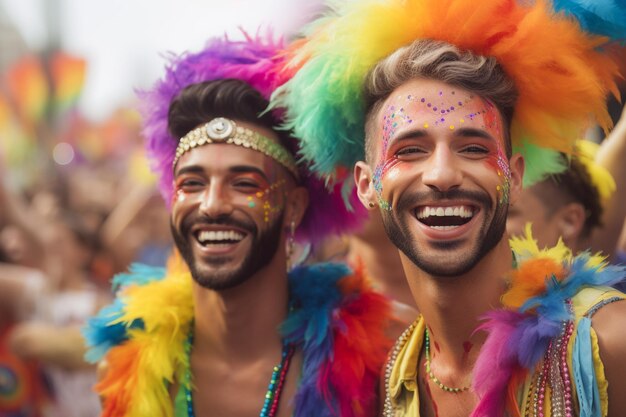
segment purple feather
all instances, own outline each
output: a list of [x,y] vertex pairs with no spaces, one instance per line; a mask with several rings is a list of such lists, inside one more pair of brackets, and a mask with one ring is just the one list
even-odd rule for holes
[[[286,80],[279,73],[281,58],[280,52],[285,46],[282,39],[274,40],[270,29],[263,35],[258,34],[253,37],[243,32],[246,37],[246,41],[231,41],[227,37],[210,39],[204,49],[198,53],[169,54],[164,77],[157,81],[151,90],[138,92],[141,103],[140,108],[143,118],[143,132],[147,154],[151,162],[151,167],[159,177],[159,189],[167,205],[171,206],[173,191],[173,178],[172,165],[178,140],[170,135],[168,129],[168,112],[171,101],[186,87],[192,84],[219,79],[232,78],[247,82],[267,99],[278,85]],[[331,233],[349,232],[360,226],[365,218],[363,209],[356,214],[347,208],[341,198],[326,188],[322,182],[301,168],[304,184],[308,187],[310,194],[309,208],[297,233],[298,240],[316,243]],[[281,109],[276,109],[276,115],[282,114]]]
[[488,336],[480,352],[475,365],[472,385],[479,398],[479,402],[470,417],[494,416],[501,415],[505,404],[506,392],[510,379],[518,366],[516,347],[514,336],[518,327],[526,316],[517,312],[505,310],[497,310],[489,313],[484,317],[488,320],[477,329],[489,332]]

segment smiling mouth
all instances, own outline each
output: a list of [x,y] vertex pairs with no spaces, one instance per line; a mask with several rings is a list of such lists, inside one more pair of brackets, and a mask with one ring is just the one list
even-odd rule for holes
[[196,232],[195,237],[199,244],[205,247],[222,247],[238,243],[245,238],[245,234],[234,230],[203,230]]
[[460,205],[458,206],[421,206],[415,209],[415,216],[419,222],[427,226],[436,230],[452,230],[470,222],[477,211],[474,207],[466,205]]

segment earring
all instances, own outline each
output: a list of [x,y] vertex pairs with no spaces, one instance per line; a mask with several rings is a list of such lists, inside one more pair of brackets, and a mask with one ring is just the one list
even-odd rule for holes
[[287,253],[287,272],[289,272],[293,267],[291,258],[294,253],[295,241],[295,222],[292,220],[290,224],[290,230],[287,242],[286,255]]
[[370,208],[374,208],[375,206],[376,205],[372,202],[369,202],[368,205]]

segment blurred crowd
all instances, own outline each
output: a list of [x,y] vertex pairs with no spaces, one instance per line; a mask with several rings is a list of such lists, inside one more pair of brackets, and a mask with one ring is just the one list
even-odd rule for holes
[[[27,87],[37,84],[37,72],[31,69],[29,62],[19,61],[3,75],[3,87],[0,93],[0,417],[35,416],[91,417],[99,415],[99,401],[93,390],[97,369],[83,360],[85,349],[81,329],[88,318],[111,300],[111,279],[115,274],[126,270],[133,261],[163,266],[171,247],[168,216],[163,202],[156,189],[143,154],[139,130],[139,117],[134,110],[121,109],[102,122],[96,123],[86,120],[72,103],[60,107],[52,94],[39,96],[36,100],[18,96],[29,89],[13,91],[7,87],[7,79],[18,79]],[[41,106],[40,111],[29,111],[35,104]]]

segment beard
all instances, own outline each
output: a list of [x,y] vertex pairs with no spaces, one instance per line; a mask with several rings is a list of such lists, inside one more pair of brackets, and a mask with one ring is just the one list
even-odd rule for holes
[[[459,276],[468,272],[498,244],[504,234],[509,205],[496,203],[494,210],[491,198],[487,193],[473,191],[455,190],[446,192],[434,191],[404,195],[399,198],[396,211],[383,211],[382,215],[384,228],[393,244],[401,251],[419,268],[432,276],[451,277]],[[413,209],[422,201],[438,202],[446,199],[457,200],[461,199],[473,202],[482,208],[484,215],[484,220],[479,231],[479,236],[475,244],[460,256],[452,253],[450,257],[443,257],[438,254],[433,254],[418,247],[411,233],[406,213]],[[431,243],[438,249],[451,251],[461,246],[464,242],[457,240]],[[395,213],[402,213],[401,217],[395,215]],[[491,221],[487,220],[491,217]]]
[[[210,219],[206,217],[194,218],[190,217],[183,222],[179,231],[170,221],[170,227],[174,241],[181,255],[187,264],[194,280],[201,286],[205,288],[218,291],[233,288],[242,284],[252,277],[256,272],[269,264],[277,252],[281,240],[283,213],[280,217],[273,221],[265,231],[259,232],[258,228],[254,222],[234,219],[230,217],[225,217],[217,219]],[[208,262],[213,267],[210,271],[199,266],[192,249],[190,240],[195,238],[189,232],[192,226],[199,224],[227,226],[238,228],[247,232],[252,239],[252,243],[249,251],[237,269],[220,270],[219,267],[231,261],[232,257],[212,257]]]

